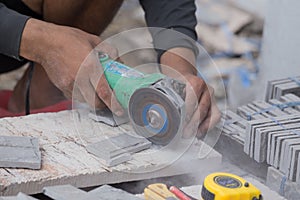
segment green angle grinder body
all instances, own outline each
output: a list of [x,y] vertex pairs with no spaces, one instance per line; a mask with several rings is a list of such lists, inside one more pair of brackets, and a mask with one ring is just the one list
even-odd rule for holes
[[156,145],[166,145],[176,136],[181,127],[185,112],[185,105],[184,101],[185,95],[185,85],[178,81],[170,78],[160,73],[149,74],[145,74],[135,69],[129,67],[123,64],[113,60],[106,53],[99,53],[99,58],[104,70],[104,74],[110,86],[113,90],[118,100],[124,109],[128,110],[128,115],[136,133],[146,138]]

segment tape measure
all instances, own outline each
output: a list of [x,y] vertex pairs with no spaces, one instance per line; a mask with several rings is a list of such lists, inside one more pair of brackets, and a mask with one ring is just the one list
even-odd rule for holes
[[214,173],[207,176],[204,181],[201,193],[201,196],[203,200],[262,200],[263,198],[259,189],[258,189],[253,185],[246,181],[240,177],[232,174],[226,173]]

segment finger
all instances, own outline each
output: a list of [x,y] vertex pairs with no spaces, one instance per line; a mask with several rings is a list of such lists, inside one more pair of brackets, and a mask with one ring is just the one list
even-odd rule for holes
[[203,86],[204,82],[200,81],[199,83],[198,77],[195,81],[192,77],[191,80],[187,80],[190,82],[187,82],[186,87],[186,101],[185,99],[186,105],[186,122],[188,123],[192,117],[198,106],[199,98],[201,97],[203,90]]
[[211,102],[210,94],[209,90],[206,90],[201,97],[199,105],[193,115],[193,116],[186,126],[187,127],[184,133],[188,137],[192,137],[192,136],[197,134],[199,126],[203,121],[205,119],[206,119],[210,110]]
[[97,58],[96,52],[92,51],[85,60],[81,66],[80,69],[77,74],[75,84],[74,83],[73,95],[81,101],[83,96],[84,101],[90,105],[91,107],[96,108],[94,107],[101,109],[107,106],[103,103],[96,93],[94,88],[90,81],[90,80],[92,76],[96,77],[100,77],[103,70]]
[[122,116],[124,113],[124,111],[122,107],[116,98],[116,97],[108,84],[106,79],[104,75],[102,75],[98,83],[99,84],[92,83],[96,92],[98,96],[110,110],[114,113],[119,116]]
[[194,113],[194,114],[190,120],[189,123],[186,124],[184,128],[183,137],[186,138],[190,138],[196,135],[197,134],[200,123],[199,119],[200,117],[200,109],[197,109]]
[[209,90],[207,88],[203,94],[200,99],[199,106],[198,104],[198,108],[200,111],[200,115],[199,122],[202,123],[202,122],[207,116],[210,109],[211,103],[211,94]]
[[221,117],[221,113],[217,106],[215,102],[214,102],[208,114],[206,119],[200,124],[198,132],[198,136],[200,137],[204,137],[206,133],[210,130],[220,121]]
[[93,86],[90,82],[90,81],[87,80],[85,81],[80,82],[79,88],[80,92],[77,96],[77,98],[80,98],[80,94],[85,99],[83,100],[91,106],[91,107],[101,109],[105,108],[106,106],[97,95]]

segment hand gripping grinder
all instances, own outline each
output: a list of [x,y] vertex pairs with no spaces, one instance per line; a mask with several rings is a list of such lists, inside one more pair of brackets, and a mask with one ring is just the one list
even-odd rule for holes
[[117,99],[124,109],[128,111],[128,116],[136,133],[146,138],[155,144],[162,145],[166,145],[173,139],[180,129],[184,115],[185,84],[170,78],[160,73],[146,74],[113,60],[106,53],[98,52],[100,62],[104,70],[104,74]]

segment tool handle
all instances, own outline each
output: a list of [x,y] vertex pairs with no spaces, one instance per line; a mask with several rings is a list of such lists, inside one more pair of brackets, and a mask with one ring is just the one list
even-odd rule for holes
[[172,193],[176,195],[176,197],[180,199],[181,200],[193,200],[189,197],[183,192],[175,186],[171,186],[169,189]]

